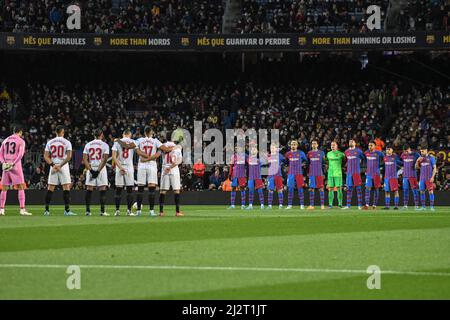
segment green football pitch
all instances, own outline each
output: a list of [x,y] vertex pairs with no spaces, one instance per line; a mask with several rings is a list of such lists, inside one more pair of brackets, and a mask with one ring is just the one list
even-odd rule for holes
[[[185,217],[174,217],[174,207],[167,207],[165,217],[100,217],[96,207],[91,217],[84,217],[84,207],[75,206],[71,209],[80,216],[66,217],[62,215],[62,207],[52,207],[52,216],[42,217],[43,207],[31,207],[32,217],[19,217],[17,207],[8,207],[6,217],[0,217],[0,299],[450,299],[450,207],[437,207],[435,212],[398,211],[318,210],[312,211],[290,210],[227,210],[222,206],[184,206]],[[368,267],[374,265],[380,268],[380,289],[368,289]],[[79,279],[80,289],[68,289],[67,283],[77,283]],[[81,272],[70,273],[68,266],[79,266]]]

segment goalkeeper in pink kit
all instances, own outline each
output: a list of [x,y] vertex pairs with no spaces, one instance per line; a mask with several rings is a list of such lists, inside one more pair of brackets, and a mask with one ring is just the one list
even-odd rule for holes
[[3,187],[0,196],[0,215],[5,215],[5,206],[7,194],[7,189],[11,186],[15,187],[18,191],[18,196],[20,207],[20,214],[24,216],[33,215],[25,210],[25,183],[21,161],[25,152],[25,141],[22,139],[23,129],[17,125],[14,129],[14,134],[4,140],[0,148],[0,162],[2,165],[2,183]]

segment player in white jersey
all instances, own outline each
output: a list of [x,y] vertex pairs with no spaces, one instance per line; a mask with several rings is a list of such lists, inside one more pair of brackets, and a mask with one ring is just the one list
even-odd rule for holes
[[71,180],[69,163],[72,158],[72,144],[68,140],[64,138],[65,132],[65,127],[59,124],[56,128],[56,137],[48,141],[45,147],[44,155],[44,159],[49,166],[48,188],[45,200],[45,210],[44,215],[48,216],[50,214],[49,207],[55,187],[62,184],[63,192],[63,196],[65,207],[64,215],[67,216],[77,215],[70,211],[70,196]]
[[83,153],[83,163],[87,169],[86,178],[86,213],[87,217],[91,215],[90,206],[92,196],[92,192],[95,186],[100,192],[101,217],[110,215],[105,212],[106,190],[108,183],[106,164],[109,156],[109,146],[103,141],[104,135],[101,129],[96,129],[94,132],[94,140],[86,144]]
[[141,211],[142,205],[144,188],[147,186],[149,191],[148,197],[150,209],[150,216],[155,216],[154,210],[155,190],[158,183],[157,178],[157,165],[155,160],[159,157],[161,153],[160,151],[169,152],[173,149],[162,145],[162,143],[157,139],[152,137],[153,135],[153,130],[148,125],[144,129],[145,136],[137,140],[133,143],[126,143],[123,139],[115,141],[118,143],[124,148],[135,148],[137,155],[139,156],[137,180],[138,185],[137,200],[136,206],[137,208],[137,215],[141,215]]
[[173,148],[172,152],[165,152],[162,156],[161,180],[160,191],[160,196],[159,200],[160,204],[160,211],[159,215],[164,217],[164,206],[165,196],[170,187],[173,189],[176,208],[176,216],[184,216],[180,211],[180,200],[181,182],[180,173],[178,165],[182,163],[182,153],[181,146],[177,145],[178,142],[173,141],[169,141],[165,143],[164,142],[164,146]]
[[115,165],[115,184],[116,188],[115,197],[115,201],[116,209],[115,216],[120,216],[120,209],[122,192],[125,187],[127,191],[127,216],[135,216],[131,211],[133,203],[133,197],[132,193],[135,182],[134,179],[134,168],[133,163],[134,149],[122,147],[119,141],[126,144],[135,144],[134,140],[130,139],[132,134],[130,129],[124,130],[122,139],[116,140],[112,148],[112,158]]

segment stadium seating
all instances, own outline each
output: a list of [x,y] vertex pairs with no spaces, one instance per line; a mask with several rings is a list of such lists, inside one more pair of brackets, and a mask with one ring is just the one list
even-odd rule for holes
[[[82,9],[82,32],[101,33],[200,33],[221,33],[223,20],[226,6],[232,2],[228,0],[160,0],[156,1],[142,0],[83,0],[77,2]],[[365,32],[365,9],[372,4],[380,5],[382,9],[382,20],[385,16],[389,0],[370,1],[364,0],[357,1],[337,0],[324,1],[320,0],[240,0],[241,13],[236,16],[234,32],[240,33],[283,32]],[[73,1],[1,0],[0,5],[0,31],[67,33],[65,8]],[[444,0],[409,0],[409,6],[400,14],[399,25],[402,31],[433,30],[449,30],[449,4]]]

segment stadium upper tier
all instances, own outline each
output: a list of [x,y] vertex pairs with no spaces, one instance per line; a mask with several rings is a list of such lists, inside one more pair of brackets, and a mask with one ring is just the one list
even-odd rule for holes
[[[317,32],[366,32],[366,8],[373,3],[381,7],[382,26],[387,14],[389,0],[211,0],[83,0],[77,1],[55,0],[0,0],[0,31],[9,32],[32,32],[55,33],[80,32],[97,33],[145,33],[156,34],[179,33],[223,33],[223,21],[230,21],[230,28],[224,32],[246,33]],[[408,4],[395,14],[394,23],[398,31],[441,30],[450,30],[450,6],[446,0],[414,0],[412,1],[400,1]],[[81,9],[81,30],[68,30],[66,23],[68,15],[65,10],[71,4],[78,4]]]

